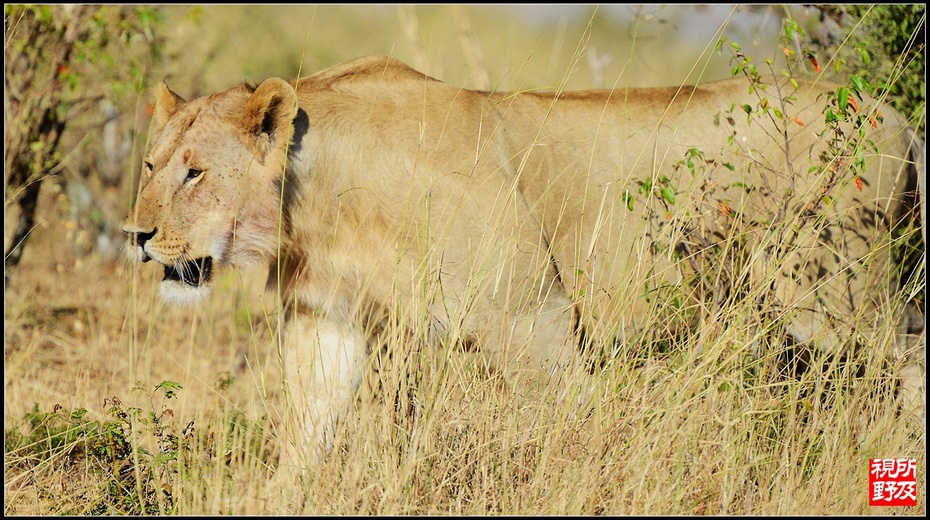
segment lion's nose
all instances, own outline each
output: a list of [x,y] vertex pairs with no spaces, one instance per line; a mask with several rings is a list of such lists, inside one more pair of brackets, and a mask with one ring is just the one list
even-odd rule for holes
[[144,247],[145,243],[154,237],[157,232],[157,228],[154,228],[151,232],[137,231],[124,227],[123,231],[128,235],[130,240],[133,245],[143,248],[143,262],[149,260],[148,255],[144,253]]
[[150,232],[135,232],[127,231],[131,239],[134,244],[144,248],[144,244],[149,240],[154,237],[157,231],[157,227]]

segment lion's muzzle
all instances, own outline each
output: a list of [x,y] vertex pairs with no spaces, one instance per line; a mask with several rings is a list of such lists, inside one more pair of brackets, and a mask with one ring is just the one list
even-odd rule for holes
[[163,282],[180,282],[191,287],[198,288],[209,282],[212,275],[213,257],[203,257],[191,260],[168,261],[158,254],[152,255],[146,248],[146,244],[155,237],[158,229],[154,228],[149,232],[135,230],[133,226],[127,224],[123,229],[129,236],[130,243],[138,261],[145,262],[155,260],[164,265],[164,273]]

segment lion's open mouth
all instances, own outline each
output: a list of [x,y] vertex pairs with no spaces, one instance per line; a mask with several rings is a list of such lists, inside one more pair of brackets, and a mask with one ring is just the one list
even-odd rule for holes
[[205,282],[209,281],[212,271],[212,265],[213,261],[212,257],[207,257],[185,262],[172,266],[165,266],[164,271],[164,280],[170,280],[183,282],[188,285],[195,287],[202,286]]

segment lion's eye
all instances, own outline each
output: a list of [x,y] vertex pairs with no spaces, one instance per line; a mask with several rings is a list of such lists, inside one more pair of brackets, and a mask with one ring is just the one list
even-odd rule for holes
[[193,169],[189,169],[185,180],[191,180],[196,178],[200,176],[203,172],[203,170]]

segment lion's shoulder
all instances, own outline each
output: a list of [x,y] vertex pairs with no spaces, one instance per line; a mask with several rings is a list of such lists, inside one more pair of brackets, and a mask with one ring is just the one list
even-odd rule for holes
[[403,62],[393,57],[377,54],[364,56],[334,65],[309,76],[302,81],[312,84],[323,84],[331,86],[351,84],[355,83],[373,81],[392,83],[414,80],[421,81],[425,80],[438,81],[413,69]]

